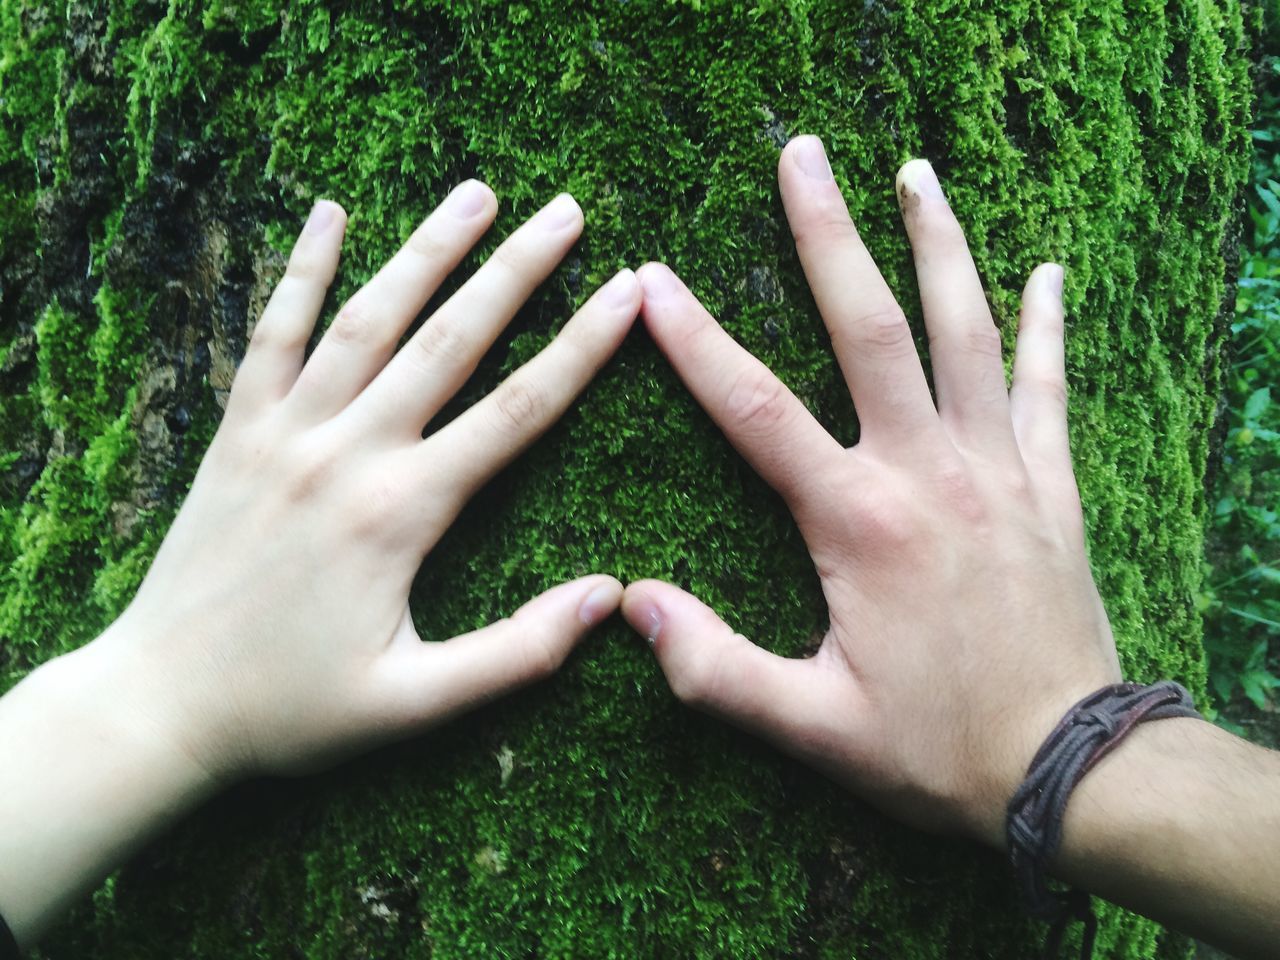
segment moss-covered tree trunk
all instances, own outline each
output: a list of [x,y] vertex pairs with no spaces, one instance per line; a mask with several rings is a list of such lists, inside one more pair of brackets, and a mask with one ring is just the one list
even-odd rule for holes
[[[912,155],[933,158],[970,237],[1005,339],[1012,342],[1017,290],[1034,263],[1051,257],[1067,264],[1073,440],[1098,579],[1130,674],[1203,685],[1198,592],[1207,432],[1213,411],[1250,95],[1239,0],[915,2],[420,2],[393,13],[383,4],[122,2],[0,3],[0,691],[41,661],[87,641],[122,608],[139,582],[214,430],[247,330],[283,269],[283,255],[313,198],[333,197],[352,213],[336,300],[364,280],[454,182],[481,176],[504,204],[495,239],[559,189],[572,191],[587,212],[586,237],[490,357],[461,400],[473,399],[544,343],[586,293],[618,267],[660,257],[675,265],[735,336],[777,371],[840,438],[857,436],[851,408],[793,251],[773,181],[778,148],[795,132],[820,132],[871,249],[911,311],[915,290],[891,188],[894,169]],[[250,784],[219,801],[130,864],[47,941],[44,955],[69,958],[644,957],[1029,957],[1041,931],[1020,918],[1007,875],[995,855],[898,828],[773,751],[675,704],[645,646],[618,625],[595,636],[555,680],[416,741],[304,782]],[[816,578],[788,513],[693,404],[642,333],[637,333],[566,420],[486,492],[429,559],[415,590],[415,616],[425,636],[449,635],[501,615],[544,586],[586,571],[673,578],[709,601],[743,631],[781,653],[804,652],[827,627]],[[1106,908],[1100,957],[1177,956],[1185,945],[1150,923]]]

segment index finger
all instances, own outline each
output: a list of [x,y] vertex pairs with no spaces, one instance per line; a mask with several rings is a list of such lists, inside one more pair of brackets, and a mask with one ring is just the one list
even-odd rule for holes
[[783,496],[793,510],[814,478],[846,452],[775,375],[724,331],[682,282],[664,265],[650,262],[638,272],[644,291],[643,314],[648,331],[691,393],[760,475]]

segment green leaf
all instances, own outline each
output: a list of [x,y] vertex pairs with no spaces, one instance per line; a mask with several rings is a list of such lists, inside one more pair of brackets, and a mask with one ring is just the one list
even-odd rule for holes
[[1254,391],[1247,400],[1244,409],[1244,417],[1248,420],[1258,420],[1268,408],[1271,402],[1270,387],[1268,386]]
[[1241,685],[1246,696],[1259,710],[1265,709],[1267,701],[1267,688],[1261,681],[1257,672],[1251,672],[1241,675]]

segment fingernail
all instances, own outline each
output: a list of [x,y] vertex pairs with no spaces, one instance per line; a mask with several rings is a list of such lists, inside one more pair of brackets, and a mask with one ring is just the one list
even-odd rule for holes
[[457,186],[448,197],[446,207],[451,214],[461,219],[466,219],[476,216],[484,209],[487,198],[487,191],[477,180],[467,180]]
[[667,298],[678,292],[679,284],[674,274],[665,264],[654,263],[647,266],[641,273],[641,280],[644,296],[651,300],[659,300]]
[[321,233],[332,223],[336,215],[337,205],[325,200],[319,200],[314,204],[304,227],[305,232],[313,235]]
[[646,598],[629,605],[627,611],[627,620],[637,632],[642,632],[649,646],[654,647],[663,626],[663,618],[657,606]]
[[536,217],[542,227],[552,230],[562,229],[576,222],[580,214],[579,207],[569,194],[560,194],[544,208]]
[[652,607],[647,613],[645,621],[647,627],[646,634],[646,642],[651,648],[655,647],[663,625],[662,616],[656,607]]
[[636,276],[632,270],[624,269],[617,274],[601,288],[600,296],[603,303],[612,307],[620,307],[630,304],[633,300],[635,290]]
[[1058,264],[1050,264],[1045,271],[1045,280],[1046,288],[1055,299],[1061,301],[1063,295],[1064,277],[1064,268]]
[[816,180],[828,181],[832,179],[832,172],[821,140],[815,136],[804,136],[797,138],[794,142],[793,155],[795,162],[807,176]]
[[619,595],[616,586],[610,582],[597,587],[589,593],[579,608],[579,616],[583,623],[590,627],[596,625],[608,617],[618,607]]
[[941,200],[945,198],[937,177],[930,163],[923,159],[913,159],[903,166],[899,173],[899,183],[910,191],[923,198]]

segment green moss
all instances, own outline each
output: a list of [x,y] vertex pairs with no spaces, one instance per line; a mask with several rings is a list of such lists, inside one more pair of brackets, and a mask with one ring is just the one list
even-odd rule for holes
[[[486,249],[557,190],[570,189],[586,209],[587,235],[459,398],[468,403],[538,349],[596,284],[618,267],[661,257],[682,273],[733,334],[780,374],[839,438],[857,437],[852,410],[794,255],[773,182],[778,147],[795,132],[821,132],[869,246],[911,311],[915,288],[891,190],[894,169],[914,154],[933,159],[969,232],[1001,329],[1012,344],[1018,289],[1039,260],[1066,262],[1075,448],[1096,573],[1131,676],[1174,676],[1203,691],[1198,592],[1206,439],[1215,399],[1238,191],[1246,172],[1249,82],[1239,3],[932,2],[456,3],[297,5],[116,2],[99,9],[0,0],[0,663],[0,690],[41,661],[87,640],[128,602],[214,430],[230,370],[302,216],[318,195],[340,200],[352,215],[336,298],[355,290],[453,183],[474,174],[494,185],[504,209]],[[85,903],[43,948],[49,957],[733,956],[868,957],[1028,956],[1040,930],[1020,918],[1003,868],[993,856],[894,826],[768,749],[676,706],[642,645],[615,623],[595,637],[558,678],[440,731],[305,783],[247,785],[164,839]],[[489,486],[427,562],[414,589],[415,618],[426,636],[447,636],[504,614],[547,585],[589,570],[675,578],[769,648],[797,653],[826,627],[821,596],[803,544],[779,500],[736,456],[638,332],[573,412],[516,467]],[[1147,921],[1105,910],[1100,957],[1178,956],[1185,946]]]

